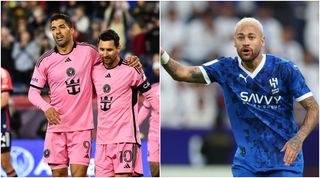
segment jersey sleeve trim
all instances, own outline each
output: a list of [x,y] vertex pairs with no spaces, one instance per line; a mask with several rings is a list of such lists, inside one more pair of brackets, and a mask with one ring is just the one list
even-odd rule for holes
[[41,90],[44,88],[42,87],[43,88],[30,84],[30,86],[35,88]]
[[207,73],[205,69],[201,66],[199,66],[200,69],[207,84],[210,84],[211,82],[210,78],[209,78]]
[[1,90],[1,92],[5,92],[12,93],[14,91],[10,89],[3,89],[5,90]]
[[310,92],[307,93],[297,98],[296,99],[297,102],[299,102],[311,96],[312,96],[314,95]]

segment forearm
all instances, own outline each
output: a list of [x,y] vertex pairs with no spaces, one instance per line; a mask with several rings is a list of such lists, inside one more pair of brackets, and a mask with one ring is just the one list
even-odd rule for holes
[[45,112],[46,111],[51,107],[53,107],[43,99],[41,95],[41,91],[38,89],[31,87],[30,88],[28,94],[28,98],[31,103],[39,108],[43,111]]
[[203,75],[199,67],[197,66],[184,66],[170,57],[168,56],[166,57],[169,57],[169,61],[168,59],[164,65],[162,62],[162,64],[165,69],[173,79],[179,81],[183,81],[193,83],[206,83],[204,79]]
[[298,131],[296,135],[304,141],[306,138],[318,124],[319,120],[319,107],[317,103],[314,98],[315,97],[310,97],[302,101],[301,102],[302,106],[306,109],[307,112],[302,125]]
[[147,108],[147,107],[143,105],[143,107],[142,105],[138,113],[138,125],[140,126],[147,117],[149,115],[150,111],[151,108]]

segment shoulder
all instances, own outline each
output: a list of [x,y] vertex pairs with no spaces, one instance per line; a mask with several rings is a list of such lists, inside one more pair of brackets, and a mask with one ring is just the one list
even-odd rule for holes
[[97,47],[91,44],[84,42],[76,42],[77,46],[79,46],[81,48],[88,48],[92,50],[95,50],[97,53],[98,51]]
[[50,57],[52,54],[53,56],[54,50],[54,48],[46,52],[42,55],[41,55],[36,64],[36,67],[39,67],[43,61],[44,61]]
[[295,64],[291,61],[287,59],[286,59],[276,56],[270,54],[266,54],[266,59],[270,62],[275,66],[281,67],[282,68],[297,69],[297,65]]
[[6,78],[10,76],[8,71],[6,69],[2,68],[1,69],[1,76],[2,78]]

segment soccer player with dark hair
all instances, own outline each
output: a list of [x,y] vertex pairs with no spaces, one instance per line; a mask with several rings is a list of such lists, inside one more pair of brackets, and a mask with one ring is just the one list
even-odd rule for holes
[[17,174],[15,170],[12,165],[10,157],[11,145],[11,134],[10,121],[9,104],[10,94],[13,90],[12,82],[11,79],[10,75],[6,69],[2,68],[1,69],[1,165],[8,177],[17,177]]
[[[216,82],[220,84],[223,90],[227,109],[231,124],[233,133],[238,147],[235,154],[232,167],[232,172],[234,176],[256,177],[261,176],[265,176],[280,177],[285,176],[289,177],[302,176],[303,172],[304,164],[302,152],[302,144],[305,139],[318,124],[318,105],[305,82],[303,77],[296,65],[290,61],[268,54],[264,54],[262,49],[265,44],[265,38],[263,32],[263,28],[260,22],[254,18],[243,18],[237,24],[235,28],[234,39],[234,45],[237,50],[238,56],[233,58],[231,57],[223,57],[206,63],[200,66],[184,66],[172,59],[165,51],[161,49],[161,63],[166,70],[175,80],[196,83],[208,83]],[[299,129],[293,117],[293,99],[300,103],[307,111],[302,125]]]
[[95,167],[96,177],[122,176],[123,177],[138,176],[143,174],[142,168],[141,145],[138,123],[138,92],[142,92],[146,99],[150,102],[152,107],[156,106],[157,101],[152,99],[151,85],[147,80],[143,70],[136,68],[128,67],[124,60],[119,55],[121,48],[119,44],[119,35],[114,31],[110,29],[100,35],[98,45],[98,50],[102,59],[102,63],[95,65],[92,73],[92,77],[96,93],[97,93],[98,115],[97,137],[96,146]]
[[[79,43],[74,41],[72,37],[74,32],[70,18],[63,14],[56,14],[51,17],[50,22],[50,26],[56,46],[51,50],[43,54],[39,59],[35,67],[30,86],[28,97],[30,101],[44,112],[48,122],[48,126],[45,138],[44,151],[44,160],[51,168],[54,177],[60,176],[67,177],[69,164],[71,169],[71,175],[74,177],[82,176],[81,177],[87,176],[87,168],[89,164],[91,155],[91,132],[94,127],[93,120],[93,111],[92,106],[93,88],[91,76],[92,69],[95,64],[99,63],[100,57],[96,48],[88,43]],[[50,102],[45,101],[41,96],[41,90],[45,85],[47,81],[50,89]]]

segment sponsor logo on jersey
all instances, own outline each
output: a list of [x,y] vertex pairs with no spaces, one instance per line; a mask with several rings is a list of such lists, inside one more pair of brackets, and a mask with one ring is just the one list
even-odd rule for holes
[[241,98],[243,102],[248,103],[259,104],[259,105],[263,104],[266,105],[275,104],[279,104],[280,99],[281,101],[281,97],[280,95],[276,96],[270,95],[272,96],[261,95],[254,93],[245,92],[241,92],[240,95]]

